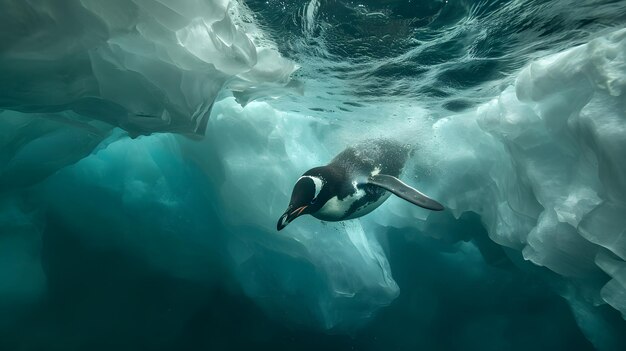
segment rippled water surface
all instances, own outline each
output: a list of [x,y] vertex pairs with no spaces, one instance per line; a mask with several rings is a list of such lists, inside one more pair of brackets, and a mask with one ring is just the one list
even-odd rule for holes
[[302,67],[297,77],[307,82],[314,98],[307,102],[311,109],[353,110],[361,104],[380,103],[381,99],[399,102],[409,101],[437,110],[459,111],[475,105],[498,94],[504,86],[514,79],[514,73],[531,60],[578,45],[612,28],[626,24],[626,11],[623,1],[577,1],[573,0],[553,1],[530,0],[526,1],[469,1],[465,0],[401,1],[269,1],[246,1],[261,25],[275,40],[283,54],[299,63]]

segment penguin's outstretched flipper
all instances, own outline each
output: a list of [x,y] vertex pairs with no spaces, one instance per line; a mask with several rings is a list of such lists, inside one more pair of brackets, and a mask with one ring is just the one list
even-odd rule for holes
[[435,211],[440,211],[445,208],[438,202],[432,199],[393,176],[381,174],[371,176],[368,180],[368,184],[374,185],[384,189],[409,202],[421,207]]

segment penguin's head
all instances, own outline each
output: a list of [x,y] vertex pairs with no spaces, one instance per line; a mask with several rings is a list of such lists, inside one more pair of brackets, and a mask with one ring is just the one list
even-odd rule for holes
[[324,170],[322,166],[308,171],[299,178],[293,189],[290,202],[288,208],[278,221],[277,226],[277,230],[281,230],[296,218],[302,215],[314,213],[318,211],[329,199],[327,182],[328,177],[324,175]]

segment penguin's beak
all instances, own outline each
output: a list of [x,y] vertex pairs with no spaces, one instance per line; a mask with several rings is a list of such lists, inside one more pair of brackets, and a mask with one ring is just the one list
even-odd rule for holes
[[279,231],[286,227],[289,223],[302,214],[302,212],[308,207],[307,205],[296,208],[294,211],[290,206],[287,210],[280,218],[278,221],[277,226],[277,230]]

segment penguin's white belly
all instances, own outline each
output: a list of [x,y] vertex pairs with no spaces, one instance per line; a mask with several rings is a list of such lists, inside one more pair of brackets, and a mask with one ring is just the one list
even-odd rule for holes
[[365,191],[360,189],[352,195],[340,200],[336,196],[327,201],[323,207],[312,215],[320,220],[329,221],[339,221],[357,218],[367,214],[371,212],[382,204],[392,193],[386,192],[377,200],[375,202],[367,203],[360,207],[351,214],[347,214],[352,207],[352,205],[366,195]]

